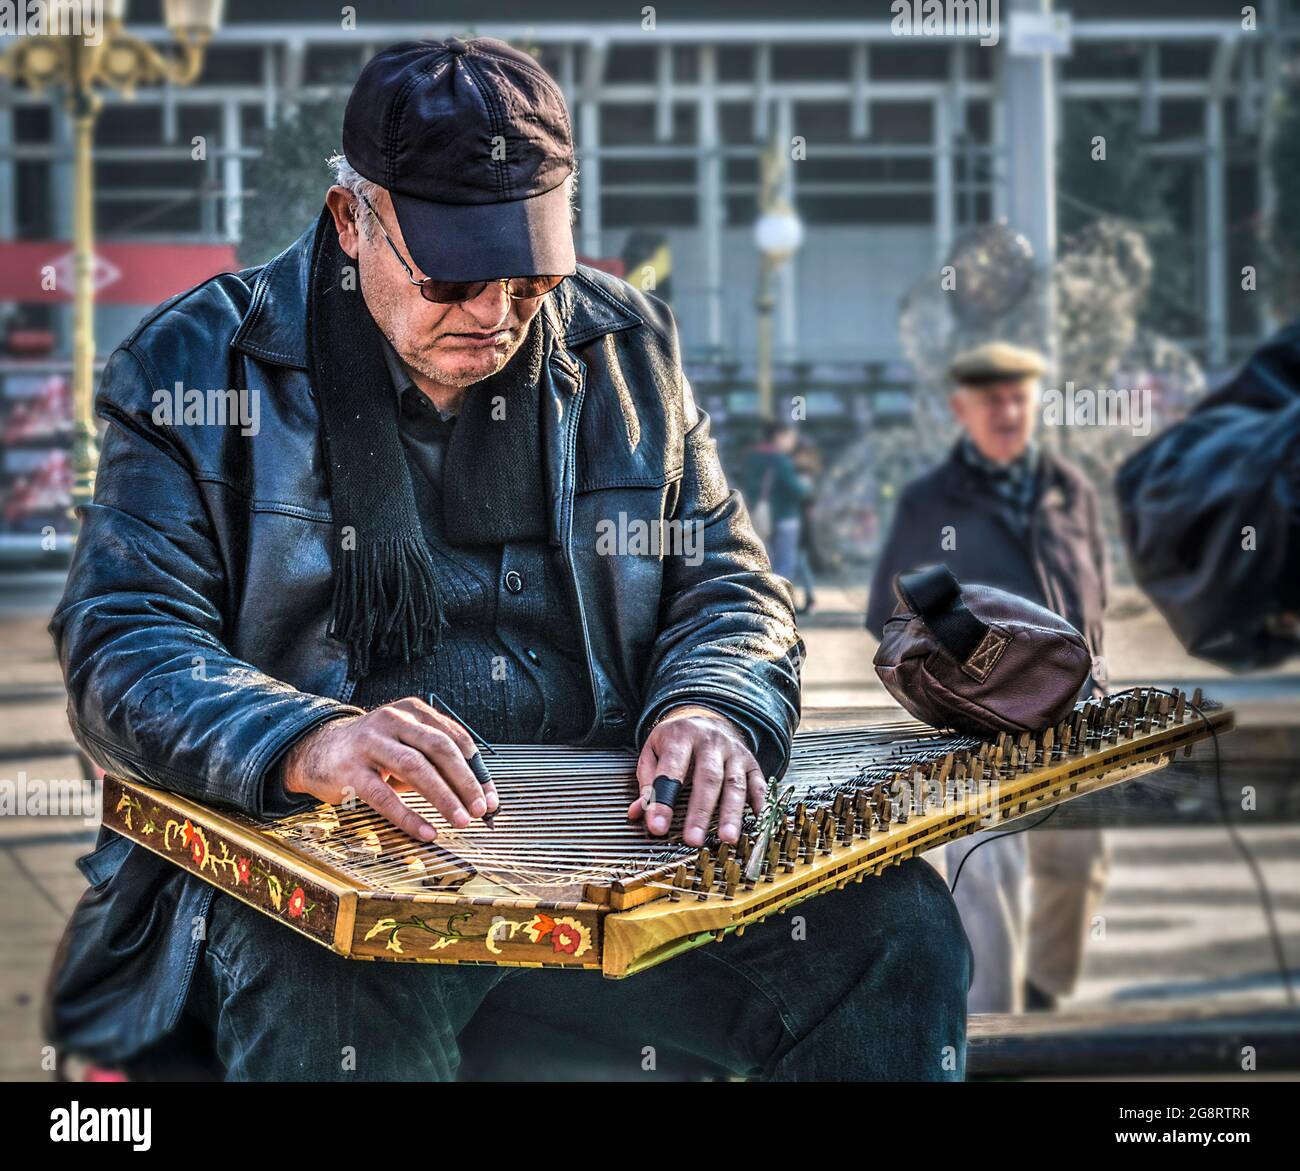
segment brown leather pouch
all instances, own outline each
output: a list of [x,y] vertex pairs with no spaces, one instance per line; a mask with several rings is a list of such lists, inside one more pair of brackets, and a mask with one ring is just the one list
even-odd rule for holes
[[994,587],[975,585],[961,586],[945,565],[915,573],[898,575],[893,585],[899,602],[884,627],[873,665],[886,688],[907,711],[930,725],[981,735],[1000,732],[1038,731],[1067,717],[1091,671],[1091,656],[1085,638],[1068,622],[1041,606]]

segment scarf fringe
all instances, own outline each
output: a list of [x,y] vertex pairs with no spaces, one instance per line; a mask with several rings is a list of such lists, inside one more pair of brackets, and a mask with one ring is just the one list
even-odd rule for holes
[[333,617],[328,634],[347,644],[351,676],[360,677],[368,673],[372,659],[389,660],[399,659],[404,663],[429,654],[438,646],[446,621],[436,585],[434,568],[429,550],[422,540],[407,535],[370,539],[360,548],[340,553],[334,577]]

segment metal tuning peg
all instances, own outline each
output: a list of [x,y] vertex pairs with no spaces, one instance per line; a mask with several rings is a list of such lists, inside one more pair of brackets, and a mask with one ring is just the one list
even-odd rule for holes
[[690,879],[687,866],[683,863],[678,865],[674,874],[669,895],[670,901],[676,902],[680,900],[683,892],[690,888]]
[[798,846],[798,834],[792,829],[782,835],[781,852],[781,863],[784,870],[788,873],[793,871],[797,862]]
[[729,900],[734,899],[740,880],[740,867],[737,861],[733,859],[727,862],[724,872],[724,899]]
[[714,870],[714,860],[710,852],[706,848],[701,848],[697,857],[696,865],[697,881],[697,897],[701,902],[707,898],[713,882]]
[[811,819],[806,821],[800,836],[800,859],[802,863],[808,864],[814,860],[817,838],[817,827]]
[[777,835],[773,834],[767,848],[764,864],[763,882],[774,882],[777,868],[779,864],[780,846]]
[[878,821],[883,831],[887,832],[892,824],[893,812],[893,805],[888,783],[883,783],[877,787],[875,801]]
[[858,789],[855,796],[854,805],[855,818],[860,828],[860,833],[864,836],[869,837],[872,830],[872,816],[870,800],[865,789]]

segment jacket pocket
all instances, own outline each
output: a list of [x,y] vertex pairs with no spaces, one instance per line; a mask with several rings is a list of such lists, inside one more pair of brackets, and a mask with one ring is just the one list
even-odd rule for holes
[[133,845],[131,840],[114,833],[110,840],[99,845],[92,851],[76,860],[77,867],[93,888],[101,886],[114,876],[125,860]]

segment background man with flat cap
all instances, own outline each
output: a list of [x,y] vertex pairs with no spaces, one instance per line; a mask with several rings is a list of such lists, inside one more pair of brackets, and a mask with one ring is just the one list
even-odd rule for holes
[[[962,582],[992,585],[1020,595],[1060,614],[1087,637],[1096,664],[1102,656],[1102,627],[1110,571],[1096,492],[1076,467],[1035,440],[1044,359],[1034,351],[996,341],[961,354],[951,364],[951,407],[963,433],[945,461],[903,488],[870,588],[865,626],[878,638],[895,604],[892,583],[898,573],[944,562]],[[1104,888],[1107,861],[1101,831],[1043,829],[993,842],[979,834],[933,853],[952,877],[965,856],[981,845],[962,869],[955,896],[976,957],[969,1006],[971,1012],[1008,1012],[1049,1007],[1073,989],[1080,972],[1087,930]],[[1025,870],[1031,875],[1029,909],[1026,913]]]
[[[494,39],[396,44],[367,63],[348,104],[335,179],[318,222],[264,268],[215,278],[154,312],[110,359],[96,403],[107,428],[96,489],[53,629],[67,681],[74,732],[89,755],[111,772],[260,817],[357,797],[417,838],[435,830],[395,795],[393,781],[419,791],[456,827],[494,813],[500,803],[462,720],[488,740],[636,745],[642,793],[628,811],[656,836],[668,831],[675,787],[687,782],[684,840],[737,839],[746,804],[761,805],[765,778],[783,772],[799,714],[798,643],[787,586],[773,575],[737,494],[729,489],[679,359],[675,323],[663,302],[575,261],[571,220],[575,155],[561,91],[532,58]],[[110,832],[82,865],[93,884],[76,911],[53,976],[52,1034],[99,1063],[121,1063],[186,1021],[209,1034],[231,1079],[452,1078],[466,1046],[505,1019],[509,1075],[529,1076],[554,1052],[600,1051],[611,1076],[640,1077],[648,1045],[661,1075],[682,1067],[776,1078],[961,1077],[969,953],[952,900],[932,868],[916,862],[814,901],[798,941],[775,922],[617,983],[592,973],[346,962]],[[222,380],[261,396],[260,431],[158,425],[149,412],[154,389]],[[697,530],[690,556],[607,552],[600,537],[611,518],[630,531],[672,523]],[[556,807],[576,801],[557,782]]]

